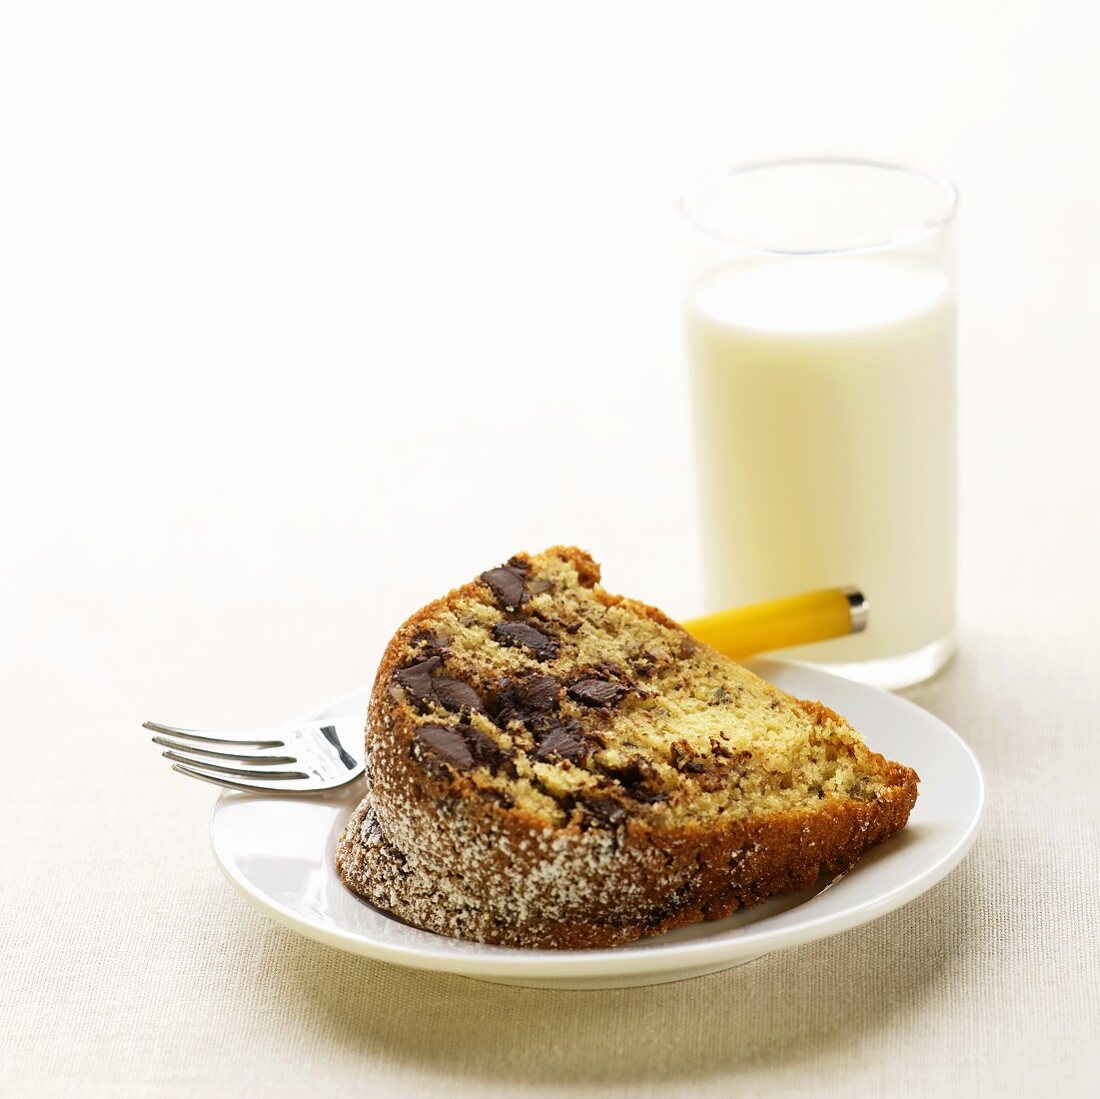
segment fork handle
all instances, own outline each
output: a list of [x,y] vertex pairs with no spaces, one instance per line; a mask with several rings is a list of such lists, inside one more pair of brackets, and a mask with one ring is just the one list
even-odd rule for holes
[[870,603],[856,587],[827,589],[723,611],[684,622],[683,627],[696,638],[734,659],[743,659],[756,654],[848,635],[866,629]]

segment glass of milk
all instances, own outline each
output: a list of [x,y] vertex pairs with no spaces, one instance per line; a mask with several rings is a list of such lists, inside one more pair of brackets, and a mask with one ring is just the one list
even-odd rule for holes
[[832,586],[856,584],[870,601],[869,627],[858,635],[790,650],[784,655],[893,689],[928,678],[950,658],[954,643],[956,550],[956,449],[955,308],[952,225],[956,204],[955,188],[939,176],[894,164],[837,156],[753,162],[701,180],[682,199],[688,267],[684,311],[693,394],[708,609],[715,610]]

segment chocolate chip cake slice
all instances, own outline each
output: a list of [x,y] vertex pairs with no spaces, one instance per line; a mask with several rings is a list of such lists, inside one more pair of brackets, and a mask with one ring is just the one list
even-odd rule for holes
[[470,940],[542,948],[608,947],[701,919],[716,919],[778,893],[809,887],[820,874],[846,871],[866,849],[904,827],[917,795],[916,772],[870,751],[844,719],[819,703],[794,699],[690,636],[657,609],[603,590],[597,563],[577,548],[555,547],[535,556],[519,555],[420,611],[402,626],[386,650],[370,701],[366,744],[369,791],[337,841],[336,865],[345,885],[375,905],[420,928]]

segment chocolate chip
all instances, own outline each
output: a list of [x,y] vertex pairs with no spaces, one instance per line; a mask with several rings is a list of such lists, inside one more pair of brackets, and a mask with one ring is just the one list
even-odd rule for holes
[[438,677],[432,681],[432,691],[437,701],[446,709],[453,712],[458,712],[465,709],[475,712],[485,713],[484,705],[478,692],[468,684],[452,678]]
[[697,755],[685,739],[673,743],[670,750],[671,762],[674,768],[682,773],[701,774],[706,770],[705,765],[698,759]]
[[530,598],[524,579],[524,569],[518,568],[514,558],[508,565],[486,571],[480,575],[480,580],[490,588],[499,605],[506,610],[516,610]]
[[433,656],[418,663],[394,673],[393,681],[397,683],[416,699],[422,702],[428,701],[432,691],[432,683],[431,672],[439,668],[442,662],[438,656]]
[[476,763],[494,771],[499,767],[506,757],[504,751],[489,737],[479,730],[472,727],[463,727],[462,733],[472,756]]
[[647,784],[652,780],[658,780],[658,775],[639,757],[634,757],[620,767],[600,767],[601,773],[619,783],[627,796],[636,801],[648,804],[666,801],[668,794]]
[[557,655],[559,648],[558,642],[526,622],[499,622],[493,627],[492,634],[495,640],[507,646],[521,646],[530,650],[538,660],[550,659]]
[[590,707],[613,707],[629,692],[629,688],[617,683],[594,678],[589,678],[580,681],[568,689],[569,696],[576,701]]
[[475,788],[479,796],[486,800],[497,804],[504,809],[510,809],[514,807],[514,800],[508,795],[495,789],[478,786]]
[[516,702],[522,707],[538,711],[549,711],[558,707],[559,683],[553,676],[547,675],[535,674],[518,681],[514,686],[513,691]]
[[437,725],[428,724],[416,728],[416,743],[432,755],[458,770],[466,770],[474,766],[474,758],[463,736],[455,730]]
[[555,726],[541,739],[533,755],[536,762],[543,762],[552,758],[558,758],[576,762],[582,761],[593,748],[575,731],[575,727],[565,726]]
[[535,732],[539,723],[538,719],[556,710],[559,704],[560,684],[553,676],[533,674],[522,678],[500,680],[498,693],[490,702],[490,711],[497,724],[504,727],[514,720],[520,720]]
[[624,765],[617,768],[604,768],[603,772],[614,779],[628,789],[640,786],[648,776],[647,772],[639,758],[633,758]]
[[588,813],[599,820],[613,826],[619,824],[626,816],[626,810],[614,800],[608,797],[595,797],[582,799],[581,804]]
[[411,639],[411,646],[419,650],[419,655],[423,658],[434,656],[442,657],[447,651],[450,639],[445,637],[441,638],[429,632],[420,632]]

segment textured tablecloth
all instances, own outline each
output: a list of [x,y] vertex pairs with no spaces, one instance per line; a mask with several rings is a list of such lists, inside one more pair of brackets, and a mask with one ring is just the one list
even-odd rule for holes
[[[537,19],[516,5],[349,6],[337,17],[328,5],[11,5],[0,38],[4,153],[0,437],[0,921],[0,1095],[374,1096],[1095,1095],[1100,1089],[1098,778],[1100,771],[1099,477],[1097,36],[1080,4],[886,6],[858,1],[754,10],[734,5],[563,5]],[[667,238],[673,194],[716,160],[825,145],[901,153],[945,168],[960,180],[960,653],[952,667],[907,695],[955,727],[980,756],[989,784],[988,818],[971,854],[942,884],[895,913],[845,934],[691,982],[621,991],[540,992],[394,968],[316,945],[270,923],[227,887],[207,848],[211,790],[171,774],[139,725],[146,717],[210,728],[278,722],[368,683],[389,632],[412,608],[519,549],[577,541],[604,562],[606,583],[686,617],[701,610],[687,406],[678,360]]]
[[[55,675],[22,669],[24,692],[5,707],[5,729],[27,746],[50,733],[66,745],[52,782],[21,769],[4,796],[4,857],[0,891],[6,949],[0,975],[0,1094],[540,1095],[917,1094],[1091,1094],[1097,1069],[1097,772],[1095,631],[1081,620],[1042,620],[1046,657],[1019,642],[1037,623],[1014,598],[990,601],[979,625],[965,625],[959,660],[939,679],[908,694],[965,733],[983,761],[991,790],[985,831],[965,863],[928,894],[869,926],[703,979],[639,989],[565,993],[504,987],[374,963],[300,938],[251,910],[225,883],[208,853],[205,831],[211,795],[162,769],[137,724],[147,714],[198,716],[242,712],[239,665],[201,698],[177,651],[179,634],[141,654],[138,642],[105,644],[94,663],[67,672],[60,696]],[[323,681],[318,698],[338,687],[320,661],[300,681]],[[243,644],[280,631],[277,623],[256,621],[240,636]],[[274,661],[263,671],[248,660],[250,678],[287,676]]]

